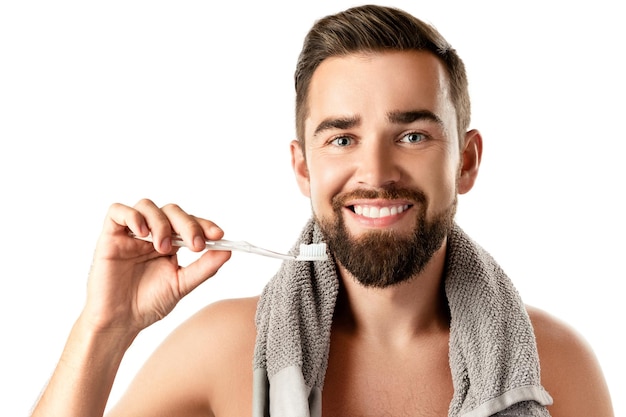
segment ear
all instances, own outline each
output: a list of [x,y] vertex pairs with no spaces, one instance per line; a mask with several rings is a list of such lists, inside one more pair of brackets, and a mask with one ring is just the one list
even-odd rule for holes
[[303,195],[310,198],[310,181],[309,174],[303,149],[299,141],[293,140],[290,145],[292,167],[294,171],[297,183]]
[[468,192],[472,189],[477,178],[482,156],[482,138],[480,134],[477,130],[471,130],[466,133],[465,138],[464,145],[462,149],[458,183],[458,190],[459,194],[464,194]]

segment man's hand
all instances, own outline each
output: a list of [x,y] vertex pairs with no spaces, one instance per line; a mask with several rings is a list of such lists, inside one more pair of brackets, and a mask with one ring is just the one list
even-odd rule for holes
[[[96,331],[108,331],[137,332],[168,315],[179,300],[211,276],[230,258],[230,252],[208,251],[186,267],[179,266],[176,253],[179,248],[171,245],[171,234],[179,234],[190,249],[200,253],[205,247],[205,239],[216,240],[223,238],[223,231],[212,222],[189,215],[179,207],[172,204],[159,208],[152,201],[143,199],[133,207],[113,203],[109,210],[98,242],[89,279],[87,301],[82,317],[92,324]],[[129,231],[142,238],[152,234],[153,242],[146,242],[129,236]]]

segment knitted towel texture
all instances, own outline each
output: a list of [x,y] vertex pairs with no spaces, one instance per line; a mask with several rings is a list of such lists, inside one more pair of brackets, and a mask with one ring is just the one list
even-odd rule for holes
[[[449,417],[523,416],[549,417],[546,407],[553,401],[541,385],[539,363],[533,330],[524,306],[512,283],[489,254],[470,239],[456,224],[448,238],[445,290],[451,314],[449,357],[454,389],[454,393],[449,409]],[[310,262],[284,262],[278,272],[262,291],[256,314],[257,334],[254,357],[253,417],[320,417],[322,391],[328,360],[332,320],[339,287],[335,263],[329,260]],[[324,238],[312,218],[307,223],[292,250],[294,254],[300,244],[320,243]]]

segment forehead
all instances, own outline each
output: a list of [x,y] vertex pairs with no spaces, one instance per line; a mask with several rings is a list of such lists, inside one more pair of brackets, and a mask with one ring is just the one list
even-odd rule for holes
[[330,57],[323,61],[314,72],[309,89],[308,106],[308,116],[305,122],[305,134],[309,138],[311,128],[317,121],[334,116],[358,116],[364,119],[373,118],[395,111],[404,111],[427,110],[435,114],[445,122],[456,125],[454,108],[450,96],[448,74],[440,60],[430,52],[421,51],[383,52],[359,53]]

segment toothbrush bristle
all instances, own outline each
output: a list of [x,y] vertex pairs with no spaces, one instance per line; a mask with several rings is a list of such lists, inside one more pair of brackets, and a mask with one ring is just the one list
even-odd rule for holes
[[316,244],[301,244],[299,254],[297,257],[300,260],[327,260],[326,247],[326,243],[318,243]]

